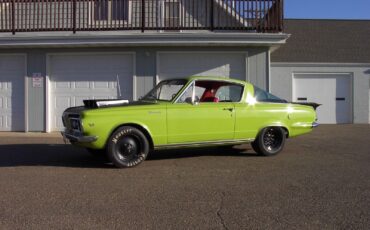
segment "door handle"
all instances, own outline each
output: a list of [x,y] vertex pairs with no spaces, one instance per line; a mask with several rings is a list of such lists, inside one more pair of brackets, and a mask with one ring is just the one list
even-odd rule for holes
[[227,110],[231,112],[233,112],[234,108],[225,108],[222,110]]

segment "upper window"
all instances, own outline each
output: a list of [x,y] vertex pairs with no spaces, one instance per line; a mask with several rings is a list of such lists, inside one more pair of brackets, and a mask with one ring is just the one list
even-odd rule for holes
[[255,86],[254,85],[254,90],[256,101],[263,102],[268,102],[281,103],[285,103],[288,101],[278,98],[278,97],[271,94]]
[[98,0],[94,1],[94,8],[93,15],[94,20],[99,21],[115,20],[124,21],[128,21],[129,19],[129,1],[123,0]]
[[189,87],[187,89],[178,100],[178,103],[191,102],[207,103],[232,102],[238,102],[242,99],[243,91],[244,87],[241,85],[222,81],[208,80],[196,80],[195,83],[195,89],[194,87],[194,83]]

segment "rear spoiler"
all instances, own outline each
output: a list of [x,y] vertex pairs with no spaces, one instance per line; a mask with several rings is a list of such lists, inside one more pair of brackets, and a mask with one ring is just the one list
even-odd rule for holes
[[293,104],[297,104],[309,106],[313,107],[315,111],[319,106],[320,106],[322,105],[317,103],[311,102],[290,102]]

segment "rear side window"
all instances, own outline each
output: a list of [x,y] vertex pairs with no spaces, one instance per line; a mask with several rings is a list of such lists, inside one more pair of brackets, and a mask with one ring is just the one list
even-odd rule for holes
[[287,101],[269,93],[255,86],[254,87],[254,91],[256,100],[260,102],[264,102],[281,103],[287,103]]
[[215,96],[219,99],[219,102],[239,102],[241,99],[243,91],[243,86],[239,85],[231,84],[227,85],[226,85],[219,87],[217,91]]

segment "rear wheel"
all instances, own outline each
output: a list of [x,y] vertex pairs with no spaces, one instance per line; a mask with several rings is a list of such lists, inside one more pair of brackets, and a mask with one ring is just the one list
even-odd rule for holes
[[251,144],[254,151],[261,155],[266,156],[272,156],[277,154],[282,151],[283,148],[285,143],[286,138],[286,134],[284,129],[280,127],[269,127],[262,129],[255,141]]
[[134,127],[128,126],[124,126],[115,131],[110,138],[108,144],[107,153],[109,158],[116,167],[121,168],[129,167],[133,167],[143,162],[146,158],[149,152],[149,143],[147,139],[143,133],[138,129]]

